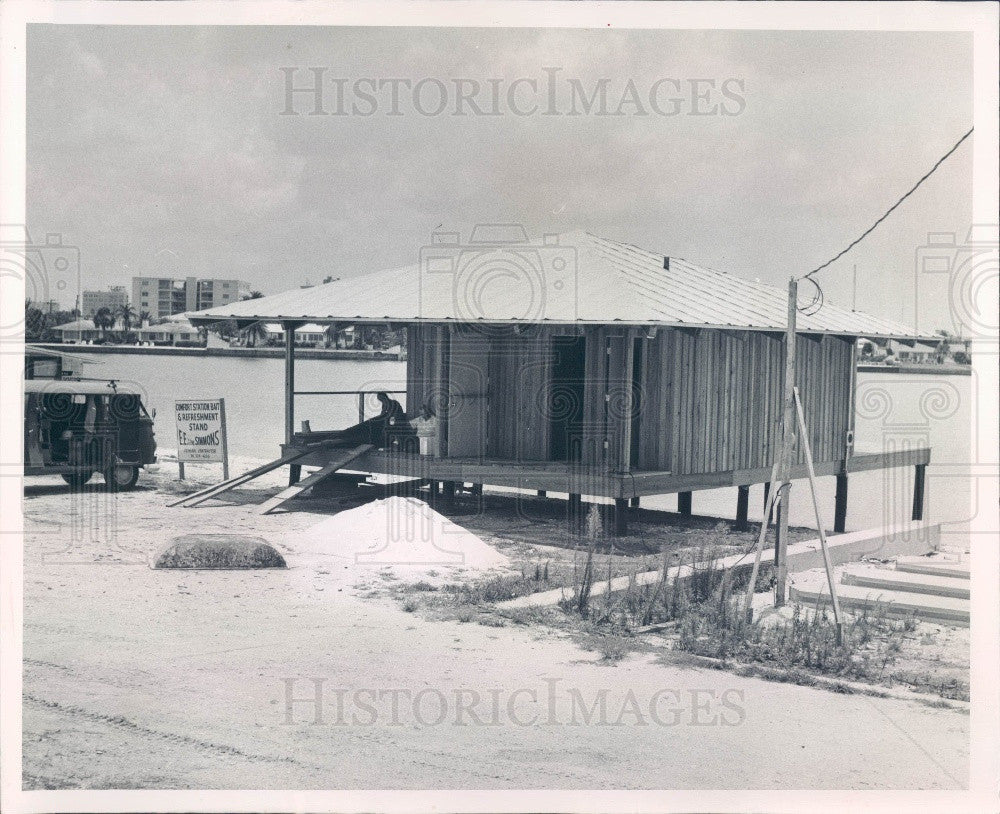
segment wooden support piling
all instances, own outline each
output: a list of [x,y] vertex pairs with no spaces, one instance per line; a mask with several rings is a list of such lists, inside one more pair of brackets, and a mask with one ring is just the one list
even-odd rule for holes
[[627,534],[628,512],[628,501],[623,498],[616,498],[614,504],[614,519],[613,528],[616,536],[622,536]]
[[456,490],[456,481],[442,481],[442,496],[444,500],[449,503],[454,501]]
[[578,531],[582,518],[582,500],[580,494],[569,493],[567,504],[567,523],[571,532]]
[[736,524],[737,528],[743,530],[748,528],[749,486],[738,486],[736,517]]
[[913,503],[912,506],[912,520],[918,521],[923,519],[926,468],[926,464],[917,464],[914,469]]
[[844,533],[846,529],[847,501],[848,497],[848,477],[846,474],[836,476],[835,513],[834,514],[834,533]]
[[640,496],[635,496],[630,499],[629,503],[630,507],[635,508],[640,508]]
[[678,513],[685,516],[690,516],[692,513],[692,492],[688,491],[679,492],[677,497],[678,509]]
[[536,491],[537,497],[544,498],[548,495],[547,494],[546,490],[540,490],[542,489]]

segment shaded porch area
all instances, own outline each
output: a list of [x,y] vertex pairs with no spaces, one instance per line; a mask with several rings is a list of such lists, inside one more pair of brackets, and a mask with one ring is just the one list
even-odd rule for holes
[[[617,472],[576,462],[528,461],[465,457],[437,458],[392,450],[371,450],[353,460],[348,468],[352,471],[380,474],[405,481],[429,483],[436,494],[439,487],[445,499],[467,483],[473,492],[485,486],[533,491],[543,498],[550,492],[567,494],[567,520],[575,526],[581,520],[584,495],[613,500],[613,530],[620,535],[626,533],[630,510],[638,507],[643,496],[678,494],[678,512],[684,516],[693,514],[693,492],[737,486],[736,520],[738,524],[747,524],[750,486],[768,483],[771,473],[769,467],[694,474],[676,474],[666,471],[641,470]],[[912,520],[923,519],[925,472],[930,460],[930,447],[916,448],[857,453],[844,460],[825,462],[816,466],[816,475],[837,477],[834,519],[834,531],[845,531],[849,474],[869,471],[913,467],[912,500]],[[298,459],[297,465],[324,468],[329,466],[334,452],[321,448]],[[790,473],[791,481],[809,477],[805,464],[795,464]],[[282,446],[283,456],[301,450],[294,442]]]

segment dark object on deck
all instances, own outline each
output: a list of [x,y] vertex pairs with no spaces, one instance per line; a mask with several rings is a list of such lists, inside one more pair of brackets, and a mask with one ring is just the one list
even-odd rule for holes
[[194,534],[175,537],[169,547],[159,556],[154,567],[160,569],[172,568],[181,569],[240,569],[287,568],[285,560],[275,549],[262,538],[253,536],[221,534]]

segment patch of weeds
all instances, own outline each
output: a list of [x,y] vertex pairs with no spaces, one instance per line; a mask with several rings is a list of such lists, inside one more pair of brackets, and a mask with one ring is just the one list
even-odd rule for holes
[[419,603],[414,599],[410,598],[410,599],[405,600],[402,606],[402,611],[409,613],[413,613],[419,608]]
[[408,590],[419,592],[434,592],[438,590],[437,587],[426,581],[422,580],[407,586]]
[[473,605],[497,603],[534,593],[538,590],[538,583],[533,579],[522,574],[513,575],[497,576],[490,579],[469,584],[447,585],[445,590],[453,594],[460,603]]
[[586,637],[583,643],[585,649],[599,653],[603,663],[614,664],[626,657],[633,648],[632,643],[628,638],[620,635],[595,633]]
[[[581,575],[574,580],[573,597],[562,603],[562,608],[605,630],[629,632],[652,625],[676,623],[676,649],[693,654],[730,662],[761,665],[782,673],[797,683],[806,683],[805,674],[810,672],[842,678],[877,682],[886,679],[889,666],[898,658],[909,622],[889,619],[884,605],[874,604],[862,608],[844,628],[843,637],[838,639],[837,628],[824,605],[807,610],[796,604],[788,621],[775,624],[748,621],[744,605],[748,576],[747,572],[734,573],[719,566],[714,549],[691,552],[687,565],[665,556],[656,581],[642,586],[633,574],[625,589],[612,598],[608,592],[601,603],[591,601],[590,590],[594,580],[593,554],[590,550]],[[843,684],[836,691],[848,691]],[[943,694],[952,688],[942,686]]]
[[903,670],[893,672],[890,678],[917,691],[939,695],[946,699],[966,701],[970,701],[970,690],[969,683],[954,677],[942,678],[935,677],[928,673]]
[[547,618],[546,609],[538,607],[527,607],[523,608],[511,608],[503,610],[502,615],[516,625],[527,626],[546,622]]

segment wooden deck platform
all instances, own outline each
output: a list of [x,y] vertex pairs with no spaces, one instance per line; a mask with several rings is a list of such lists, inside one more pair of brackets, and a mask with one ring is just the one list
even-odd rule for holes
[[[771,470],[765,468],[679,475],[664,471],[613,472],[580,464],[472,458],[434,458],[417,455],[378,450],[363,455],[350,465],[350,469],[401,477],[447,482],[466,482],[504,487],[598,496],[616,499],[633,499],[641,496],[688,492],[720,488],[746,486],[768,482]],[[930,461],[931,448],[923,447],[889,452],[858,452],[847,460],[816,464],[816,474],[820,476],[842,476],[857,472],[910,466],[925,467]],[[301,466],[327,466],[330,451],[319,451],[297,461]],[[796,465],[792,472],[792,479],[807,478],[806,465]],[[283,453],[295,447],[282,446]]]

